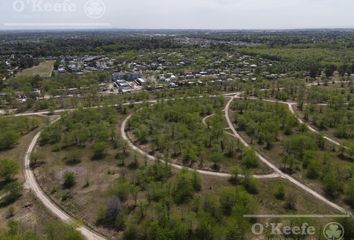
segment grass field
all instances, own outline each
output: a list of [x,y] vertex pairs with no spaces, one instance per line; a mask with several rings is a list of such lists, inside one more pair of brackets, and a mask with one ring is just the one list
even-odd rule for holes
[[51,60],[50,61],[46,61],[42,62],[38,65],[30,68],[25,69],[17,74],[17,77],[24,77],[22,76],[29,77],[35,76],[37,75],[41,77],[51,77],[54,67],[54,65],[55,61]]

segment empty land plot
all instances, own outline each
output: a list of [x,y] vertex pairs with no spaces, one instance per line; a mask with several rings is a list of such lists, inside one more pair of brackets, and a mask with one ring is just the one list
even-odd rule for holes
[[22,76],[29,77],[37,76],[44,77],[51,77],[54,67],[55,60],[49,60],[51,61],[46,61],[42,62],[38,65],[30,68],[25,69],[17,74],[18,77],[24,77]]

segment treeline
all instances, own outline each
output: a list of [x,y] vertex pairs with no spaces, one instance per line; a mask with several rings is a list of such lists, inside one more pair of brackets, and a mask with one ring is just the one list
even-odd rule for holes
[[12,148],[16,145],[18,141],[21,136],[25,135],[33,130],[38,127],[40,122],[38,118],[32,117],[0,117],[0,151],[2,151],[7,150]]
[[116,142],[117,138],[115,130],[115,126],[117,119],[117,112],[112,108],[101,108],[97,109],[79,109],[76,111],[70,113],[66,113],[62,116],[61,120],[43,131],[39,143],[43,145],[49,144],[54,145],[54,148],[59,149],[65,148],[73,146],[82,147],[93,144],[93,147],[97,155],[101,156],[101,154],[107,146],[107,144],[113,144]]
[[[342,104],[349,103],[349,106],[353,106],[354,86],[353,81],[334,82],[334,80],[326,80],[320,81],[322,85],[321,85],[316,81],[302,81],[295,78],[287,78],[285,79],[281,79],[271,83],[267,84],[260,85],[259,89],[255,87],[248,87],[250,88],[244,92],[249,95],[267,99],[271,98],[279,100],[284,101],[292,100],[297,102],[301,109],[306,103],[317,104],[317,103],[326,104],[331,102],[334,104]],[[306,87],[306,85],[311,83],[314,85],[310,87]]]
[[38,76],[30,77],[20,77],[12,78],[5,82],[3,89],[5,92],[9,90],[20,91],[28,97],[34,97],[35,93],[32,92],[35,89],[41,90],[42,94],[45,93],[53,95],[59,95],[64,93],[70,89],[76,88],[79,93],[90,86],[94,86],[96,91],[98,91],[98,84],[104,82],[110,81],[110,77],[109,73],[91,73],[83,76],[79,76],[74,74],[68,74],[58,75],[50,79],[42,78]]
[[72,227],[61,223],[57,222],[50,224],[45,224],[44,231],[40,233],[25,229],[22,226],[15,222],[8,222],[8,230],[0,233],[0,239],[3,240],[84,240],[83,236]]
[[242,49],[241,52],[249,55],[256,56],[274,61],[276,61],[272,67],[271,72],[276,73],[280,72],[285,73],[300,71],[306,72],[311,78],[319,77],[323,71],[327,77],[333,76],[334,72],[338,71],[341,77],[342,75],[354,73],[354,52],[352,48],[348,49],[337,48],[337,49],[326,48],[300,47],[277,47],[273,48],[265,47],[254,47],[252,48]]
[[14,202],[22,195],[22,191],[23,189],[22,185],[16,178],[20,168],[16,161],[9,159],[0,159],[0,184],[1,182],[0,191],[0,207],[5,207]]
[[[33,39],[31,35],[24,35],[25,40],[13,40],[2,43],[0,47],[0,51],[2,55],[9,55],[13,54],[18,55],[31,55],[35,58],[53,56],[60,56],[64,53],[67,55],[80,56],[82,53],[95,55],[106,54],[114,52],[121,52],[129,50],[154,49],[162,49],[160,48],[172,49],[180,46],[170,37],[157,37],[126,35],[122,35],[118,36],[113,33],[107,33],[95,34],[88,33],[78,34],[67,34],[62,34],[64,35],[45,33],[36,35],[36,42],[30,41],[25,41]],[[37,41],[39,37],[41,41]]]
[[217,32],[217,31],[205,33],[205,31],[197,31],[189,34],[192,36],[201,38],[224,41],[232,41],[236,44],[242,45],[242,43],[267,45],[268,47],[291,46],[300,46],[307,47],[311,46],[333,48],[349,48],[353,47],[353,31],[329,30],[286,30],[282,31],[223,31]]

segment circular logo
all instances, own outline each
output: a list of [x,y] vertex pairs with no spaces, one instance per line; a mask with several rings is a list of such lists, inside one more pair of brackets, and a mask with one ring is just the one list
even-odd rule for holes
[[330,223],[329,223],[324,227],[323,234],[326,240],[339,240],[343,239],[345,231],[344,232],[344,228],[341,224],[334,222]]
[[17,0],[13,2],[13,9],[17,12],[23,12],[25,8],[25,4],[24,1],[20,0]]
[[106,7],[103,1],[101,0],[88,0],[85,4],[84,9],[87,16],[91,18],[97,19],[101,18],[105,14],[106,8]]

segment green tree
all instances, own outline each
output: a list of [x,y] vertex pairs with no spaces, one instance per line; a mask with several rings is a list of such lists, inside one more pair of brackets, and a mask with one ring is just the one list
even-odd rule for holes
[[53,223],[55,224],[50,224],[46,226],[45,232],[49,239],[54,240],[84,240],[84,237],[77,231],[71,226],[60,223]]
[[321,173],[321,166],[320,162],[316,159],[314,159],[310,161],[307,167],[307,171],[306,176],[311,179],[316,179],[320,177]]
[[302,161],[304,159],[305,153],[306,151],[310,151],[317,150],[317,145],[315,140],[313,137],[302,134],[298,134],[290,137],[285,141],[285,145],[286,151],[288,155],[292,155],[297,159]]
[[324,185],[326,193],[330,196],[334,198],[335,197],[337,197],[342,190],[342,182],[337,171],[335,169],[331,169],[326,172],[324,177],[323,180]]
[[354,178],[353,178],[351,179],[350,179],[346,187],[346,200],[349,205],[350,203],[350,205],[354,210]]
[[296,210],[297,198],[295,194],[291,193],[289,193],[286,198],[285,207],[287,209],[292,210]]
[[259,190],[259,184],[257,180],[253,177],[250,175],[246,175],[244,180],[243,185],[247,192],[251,194],[258,194]]
[[229,179],[230,183],[231,183],[235,185],[239,183],[240,183],[240,176],[239,176],[241,173],[241,171],[239,167],[237,166],[235,166],[231,168],[230,173],[233,175],[230,177],[230,181]]
[[126,178],[120,178],[111,188],[110,193],[111,191],[111,194],[117,197],[123,202],[127,201],[129,196],[132,192],[133,188],[133,186],[131,183],[130,184]]
[[15,201],[21,196],[23,188],[21,184],[16,181],[6,185],[5,190],[6,194],[4,198],[0,200],[0,205],[4,205],[5,206]]
[[276,188],[274,195],[276,198],[276,199],[280,200],[284,200],[286,195],[286,191],[284,186],[283,184],[279,184]]
[[13,160],[5,159],[1,159],[0,162],[0,178],[6,181],[10,181],[15,177],[19,170],[19,165]]
[[0,151],[9,149],[13,147],[17,144],[17,141],[19,137],[19,133],[18,135],[15,131],[5,131],[7,132],[0,133]]
[[94,151],[92,159],[96,160],[103,159],[105,156],[105,152],[107,148],[107,146],[106,142],[96,142],[93,147],[93,153]]
[[192,185],[195,191],[200,191],[202,188],[202,182],[200,174],[195,170],[194,172],[193,170],[192,177]]
[[243,152],[243,156],[242,161],[244,166],[249,169],[258,167],[258,159],[254,150],[250,148],[244,148]]
[[183,203],[187,201],[192,198],[193,195],[196,190],[194,184],[193,185],[194,181],[193,173],[189,172],[187,169],[183,169],[178,173],[177,173],[175,181],[173,185],[172,192],[172,194],[176,203],[179,204]]
[[231,215],[233,207],[235,206],[237,199],[237,193],[235,188],[233,187],[225,187],[221,189],[219,193],[220,204],[224,214],[228,216]]
[[213,151],[211,154],[210,159],[213,163],[213,169],[218,170],[219,170],[220,166],[220,164],[224,158],[223,154],[219,151]]

